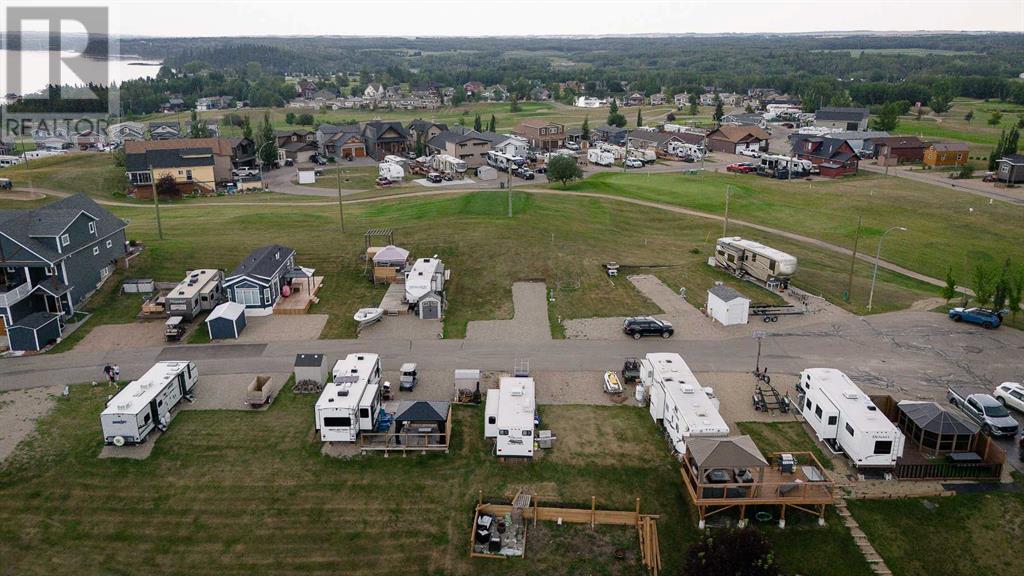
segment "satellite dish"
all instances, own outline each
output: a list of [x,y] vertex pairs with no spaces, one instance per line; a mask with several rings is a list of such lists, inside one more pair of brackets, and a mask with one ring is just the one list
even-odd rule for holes
[[113,442],[115,446],[124,446],[125,442],[125,438],[119,435],[114,437]]

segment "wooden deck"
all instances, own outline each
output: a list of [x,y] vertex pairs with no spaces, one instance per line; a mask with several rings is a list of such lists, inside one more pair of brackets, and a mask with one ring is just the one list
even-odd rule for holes
[[728,509],[739,507],[741,523],[745,523],[746,506],[780,506],[780,525],[784,526],[787,506],[816,515],[823,522],[825,508],[834,502],[834,483],[830,475],[820,464],[811,452],[789,452],[796,457],[798,463],[793,473],[783,473],[777,463],[777,454],[772,454],[769,460],[772,464],[761,471],[754,469],[749,470],[754,477],[752,482],[713,483],[697,478],[696,472],[687,459],[680,470],[682,480],[691,499],[698,508],[702,529],[707,517]]
[[390,452],[400,452],[403,456],[410,451],[414,453],[439,452],[448,453],[452,434],[452,425],[451,408],[449,407],[444,433],[444,442],[439,441],[440,433],[395,433],[390,431],[381,433],[360,433],[357,439],[358,449],[363,452],[372,451],[383,451],[386,457]]
[[317,302],[316,294],[323,284],[324,277],[313,277],[308,281],[299,279],[293,282],[292,286],[294,291],[288,298],[280,297],[274,307],[274,314],[305,314],[313,303]]

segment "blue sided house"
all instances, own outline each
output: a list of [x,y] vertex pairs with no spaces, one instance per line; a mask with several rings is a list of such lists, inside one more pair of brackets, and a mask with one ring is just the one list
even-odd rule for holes
[[293,277],[295,250],[276,244],[255,249],[223,281],[229,300],[245,306],[247,315],[257,316],[272,313],[275,305],[282,296],[282,289],[289,285]]
[[6,335],[11,351],[38,351],[57,340],[63,333],[67,319],[111,276],[119,259],[126,254],[126,223],[85,195],[78,194],[32,210],[0,210],[0,338]]

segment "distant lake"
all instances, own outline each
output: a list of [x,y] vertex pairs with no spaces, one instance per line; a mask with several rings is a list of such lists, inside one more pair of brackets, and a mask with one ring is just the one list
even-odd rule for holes
[[[44,89],[49,82],[48,73],[49,68],[48,59],[49,53],[44,51],[21,51],[22,67],[21,93],[30,93]],[[161,63],[130,58],[122,58],[107,61],[109,76],[112,81],[120,83],[126,80],[150,77],[155,77],[159,70]],[[0,100],[9,92],[6,75],[7,65],[7,51],[0,49],[0,69],[4,70],[4,74],[0,74]],[[73,73],[68,71],[65,65],[63,82],[72,84],[83,83],[75,80]],[[66,57],[73,57],[77,52],[66,51],[61,53]],[[103,61],[91,60],[99,66]]]

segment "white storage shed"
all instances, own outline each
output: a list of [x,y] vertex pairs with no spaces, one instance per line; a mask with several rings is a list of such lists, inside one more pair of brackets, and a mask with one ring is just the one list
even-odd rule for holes
[[309,381],[313,381],[321,385],[327,383],[329,367],[324,354],[301,353],[296,355],[294,366],[294,370],[295,382]]
[[708,290],[707,305],[707,314],[722,325],[727,326],[748,323],[750,300],[734,289],[723,284],[717,284]]

